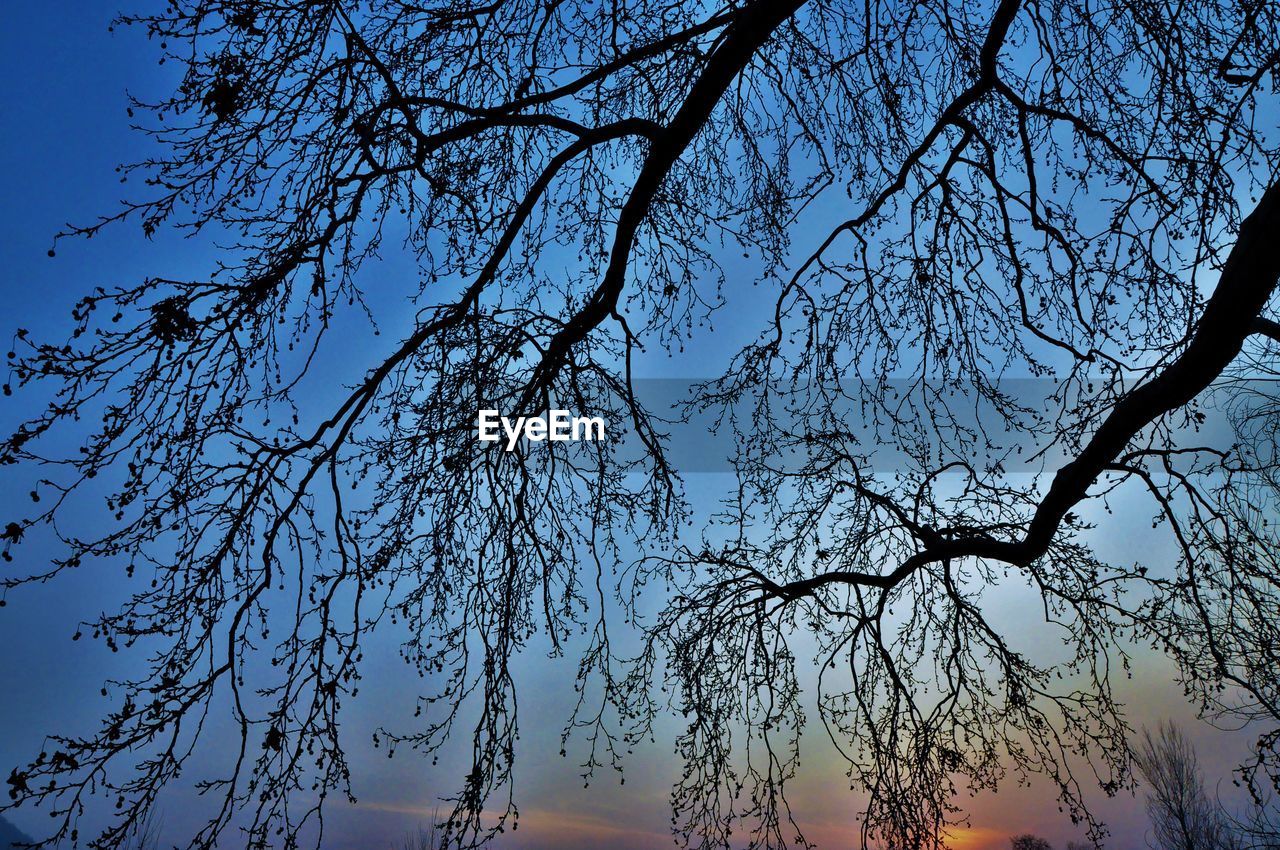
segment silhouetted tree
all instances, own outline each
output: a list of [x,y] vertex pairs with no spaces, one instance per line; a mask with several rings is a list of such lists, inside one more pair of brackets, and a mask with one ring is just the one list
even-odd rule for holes
[[439,850],[439,831],[434,822],[427,828],[420,827],[415,831],[404,836],[393,850]]
[[1010,838],[1012,850],[1052,850],[1052,846],[1048,841],[1033,834],[1023,834]]
[[161,850],[160,837],[161,825],[155,809],[150,809],[139,819],[132,822],[120,846],[124,850]]
[[1144,729],[1135,754],[1135,762],[1147,786],[1147,809],[1152,825],[1157,850],[1233,850],[1239,846],[1229,820],[1219,805],[1206,792],[1194,747],[1179,727],[1169,722],[1160,725],[1155,733]]
[[1250,799],[1239,802],[1237,815],[1231,811],[1238,806],[1229,806],[1207,791],[1194,746],[1181,729],[1172,723],[1165,723],[1153,734],[1144,728],[1136,753],[1136,765],[1150,787],[1147,804],[1157,848],[1226,848],[1230,850],[1275,850],[1280,847],[1280,819],[1274,796],[1254,780],[1247,783]]
[[[817,646],[818,717],[867,800],[862,838],[900,848],[938,847],[958,792],[1037,772],[1055,785],[1068,812],[1102,835],[1083,798],[1091,786],[1113,794],[1131,782],[1127,726],[1110,688],[1131,637],[1167,651],[1198,704],[1280,717],[1275,460],[1254,441],[1193,434],[1209,386],[1253,359],[1274,362],[1279,327],[1266,317],[1280,271],[1280,157],[1273,111],[1280,8],[1267,0],[847,3],[830,0],[495,0],[491,2],[175,0],[155,15],[132,18],[184,72],[172,98],[135,106],[160,152],[130,169],[150,190],[79,236],[125,220],[215,234],[227,247],[215,269],[94,289],[76,304],[72,339],[57,345],[18,331],[5,392],[36,382],[55,397],[0,446],[0,462],[41,475],[30,514],[4,519],[5,592],[101,563],[124,564],[137,592],[83,628],[113,648],[146,651],[151,673],[111,688],[100,731],[60,737],[8,777],[12,801],[50,805],[66,838],[93,792],[116,800],[118,819],[93,845],[114,848],[201,743],[203,711],[230,704],[240,738],[202,787],[218,803],[189,846],[210,847],[237,822],[251,847],[293,844],[332,793],[351,794],[340,710],[358,690],[362,650],[372,630],[398,631],[406,661],[428,679],[419,726],[379,731],[378,746],[433,753],[464,723],[474,756],[441,833],[446,846],[472,846],[515,824],[511,782],[520,729],[511,660],[538,635],[578,657],[579,702],[563,733],[587,741],[586,777],[650,734],[659,711],[683,713],[673,825],[690,847],[724,846],[745,827],[751,848],[803,844],[785,799],[805,721],[797,646]],[[698,337],[729,302],[760,332],[686,410],[712,409],[738,441],[733,494],[715,521],[681,532],[692,515],[668,455],[670,410],[648,410],[634,392],[634,365]],[[475,440],[478,407],[525,415],[558,405],[603,415],[632,432],[638,455],[609,442],[523,444],[511,452]],[[1090,547],[1091,522],[1105,523],[1111,493],[1143,490],[1182,553],[1176,565],[1107,564]],[[1028,656],[987,615],[983,591],[1005,581],[1030,585],[1071,650],[1065,659]],[[328,367],[359,316],[395,323],[409,298],[413,325],[341,390]],[[414,281],[360,276],[367,259],[396,247],[418,261]],[[51,565],[22,561],[21,542],[46,527],[66,548]],[[609,637],[625,624],[640,629],[645,647],[634,660],[615,656]],[[53,428],[84,437],[77,455],[42,457]],[[108,529],[78,513],[105,486]],[[1273,424],[1265,401],[1239,408],[1236,422]],[[1009,391],[1013,374],[1040,378],[1033,400]],[[1274,732],[1261,736],[1257,765],[1275,765]],[[901,459],[888,471],[867,459],[878,443]]]

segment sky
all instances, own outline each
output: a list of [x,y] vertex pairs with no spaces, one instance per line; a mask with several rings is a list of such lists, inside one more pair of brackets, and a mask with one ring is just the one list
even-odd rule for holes
[[[63,241],[54,259],[47,256],[53,234],[67,221],[82,222],[112,210],[131,187],[120,185],[115,166],[137,158],[145,143],[127,125],[125,90],[145,94],[171,83],[172,69],[159,67],[140,33],[106,31],[113,6],[54,0],[9,5],[0,34],[0,78],[8,82],[0,96],[4,131],[0,141],[0,170],[6,182],[0,227],[0,336],[24,326],[38,336],[57,337],[77,296],[93,286],[159,273],[192,274],[210,266],[216,247],[162,233],[147,241],[135,223],[116,228],[91,241]],[[625,786],[609,775],[584,788],[573,758],[559,758],[559,728],[568,711],[573,660],[552,660],[533,650],[520,659],[519,672],[526,733],[517,769],[517,797],[522,813],[520,833],[497,842],[498,850],[567,850],[602,847],[638,850],[669,845],[667,793],[679,770],[668,739],[639,750],[628,764]],[[117,575],[101,570],[27,590],[0,612],[0,772],[34,755],[44,733],[92,729],[102,705],[96,696],[103,678],[128,672],[128,658],[110,655],[98,642],[68,640],[77,620],[91,615],[120,588]],[[326,850],[382,849],[432,816],[438,797],[453,790],[459,777],[456,753],[435,769],[409,755],[390,761],[363,743],[386,716],[412,712],[411,676],[389,642],[370,651],[366,669],[367,691],[345,719],[359,805],[337,806],[328,814]],[[1136,726],[1169,717],[1185,724],[1197,741],[1210,784],[1224,779],[1243,751],[1246,735],[1219,732],[1195,720],[1166,661],[1140,652],[1134,678],[1119,687]],[[1050,789],[1035,783],[968,801],[971,826],[952,837],[956,850],[1007,848],[1009,834],[1036,831],[1059,847],[1083,837],[1058,810]],[[818,733],[803,740],[804,767],[793,791],[800,822],[823,849],[852,846],[858,798],[848,792],[843,770]],[[1135,850],[1147,844],[1141,800],[1125,797],[1096,804],[1113,831],[1112,847]],[[1164,543],[1113,517],[1111,536],[1098,544],[1119,559],[1151,558]],[[1035,639],[1035,625],[1017,588],[995,594],[992,610]],[[188,790],[177,789],[163,807],[164,833],[177,839],[197,808]],[[733,484],[727,475],[705,472],[688,476],[691,499],[711,504]],[[43,815],[25,809],[6,815],[29,834],[39,832]],[[0,499],[5,512],[21,503],[21,488],[7,486]],[[392,255],[376,271],[380,274],[412,273]],[[18,413],[0,405],[0,426],[10,427]],[[689,362],[666,365],[670,375],[689,375]],[[1131,519],[1146,510],[1134,504]]]

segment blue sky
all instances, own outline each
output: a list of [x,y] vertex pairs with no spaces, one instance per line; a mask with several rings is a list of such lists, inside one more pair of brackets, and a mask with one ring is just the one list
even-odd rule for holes
[[[66,221],[83,222],[111,210],[132,188],[120,185],[115,165],[138,158],[146,141],[128,128],[124,90],[147,94],[171,82],[171,69],[158,66],[144,39],[136,31],[106,32],[112,6],[68,2],[10,4],[2,32],[4,137],[0,138],[0,165],[7,183],[0,225],[1,335],[23,326],[39,336],[56,337],[76,297],[93,286],[155,274],[190,275],[210,266],[217,247],[163,232],[149,242],[135,222],[124,224],[91,241],[63,241],[54,259],[46,256],[53,235]],[[526,732],[517,768],[517,795],[524,817],[521,838],[511,837],[498,846],[534,850],[605,846],[641,849],[667,844],[666,788],[679,771],[663,738],[631,759],[625,787],[606,774],[584,790],[573,759],[559,759],[559,731],[568,709],[573,660],[553,661],[531,650],[519,666]],[[98,692],[102,678],[127,672],[129,661],[93,641],[70,642],[76,619],[91,616],[120,589],[119,576],[107,570],[85,570],[63,581],[26,590],[0,613],[0,770],[33,756],[44,732],[89,730],[101,714]],[[354,810],[336,806],[329,819],[327,849],[384,848],[400,833],[429,818],[436,797],[453,789],[461,775],[456,752],[434,770],[406,753],[391,763],[367,746],[369,732],[388,715],[412,712],[411,673],[398,661],[393,640],[372,649],[366,667],[366,689],[346,719],[360,805]],[[956,847],[1003,847],[1010,832],[1037,831],[1061,844],[1077,836],[1042,787],[1034,786],[974,800],[972,834],[957,837]],[[805,740],[805,770],[794,792],[802,820],[824,847],[838,847],[853,833],[856,798],[847,793],[840,766],[823,746],[820,732]],[[1138,724],[1167,716],[1193,722],[1165,662],[1140,654],[1141,665],[1123,692]],[[1143,822],[1138,801],[1130,798],[1099,804],[1115,828],[1117,848],[1143,847]],[[1210,777],[1224,777],[1241,750],[1241,738],[1195,726]],[[1053,640],[1037,634],[1019,590],[998,591],[993,607],[1032,640]],[[176,789],[164,806],[165,828],[177,838],[193,818],[193,800],[185,789]],[[726,475],[690,475],[690,497],[701,505],[712,505],[733,482]],[[1151,535],[1126,533],[1102,542],[1122,561],[1151,556]],[[650,375],[690,375],[703,352],[648,366]],[[6,480],[0,510],[20,510],[25,489]],[[375,274],[411,273],[411,266],[390,252]],[[29,832],[38,832],[42,815],[20,810],[9,817]],[[718,323],[722,348],[739,327],[731,309]],[[16,422],[16,404],[0,405],[0,427]],[[1110,529],[1141,527],[1142,522],[1112,520]],[[1145,516],[1146,507],[1133,507],[1128,519]],[[23,552],[28,559],[41,557],[36,547]]]

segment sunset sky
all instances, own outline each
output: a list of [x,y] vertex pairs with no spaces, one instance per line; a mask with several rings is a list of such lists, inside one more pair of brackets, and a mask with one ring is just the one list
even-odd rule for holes
[[[3,335],[20,326],[56,339],[77,296],[93,286],[155,274],[196,274],[209,267],[217,249],[206,239],[185,240],[168,232],[146,241],[137,223],[127,223],[91,241],[63,241],[54,260],[46,256],[53,235],[66,221],[83,222],[110,211],[133,187],[120,185],[114,167],[146,154],[145,139],[129,130],[124,91],[145,95],[172,84],[171,69],[157,66],[153,52],[137,31],[106,32],[113,5],[55,1],[8,5],[1,33],[6,133],[0,143],[0,164],[7,181],[0,242]],[[571,706],[574,659],[549,659],[543,648],[519,659],[523,749],[516,764],[520,830],[497,843],[498,850],[575,850],[602,847],[635,850],[671,846],[667,792],[679,770],[669,736],[637,752],[628,764],[625,786],[606,770],[585,789],[577,770],[581,741],[560,759],[560,730]],[[128,672],[129,658],[112,655],[97,641],[69,641],[77,619],[91,616],[120,590],[118,573],[88,571],[10,596],[0,622],[0,773],[38,753],[42,733],[92,730],[102,710],[101,680]],[[363,688],[346,717],[358,806],[335,805],[326,817],[326,850],[383,850],[407,831],[430,820],[433,808],[461,782],[463,749],[448,753],[435,768],[404,751],[391,761],[369,745],[370,733],[382,722],[410,716],[418,683],[397,657],[394,635],[367,653]],[[1135,728],[1168,717],[1182,722],[1197,742],[1210,787],[1228,791],[1231,771],[1252,735],[1218,731],[1195,719],[1166,661],[1136,648],[1134,677],[1116,684]],[[1010,834],[1034,831],[1061,849],[1084,834],[1059,812],[1051,789],[1039,782],[1023,789],[1011,781],[998,795],[984,794],[966,802],[971,825],[951,837],[954,850],[1006,849]],[[849,790],[840,759],[816,726],[804,741],[804,765],[791,793],[800,822],[822,850],[853,846],[859,797]],[[1122,499],[1117,515],[1104,518],[1097,538],[1099,549],[1118,561],[1160,561],[1170,542],[1149,529],[1149,505]],[[993,615],[1030,643],[1051,647],[1057,638],[1039,623],[1023,587],[996,588],[988,597]],[[1113,828],[1111,847],[1136,850],[1146,846],[1146,822],[1140,798],[1097,799],[1097,810]],[[688,476],[689,496],[701,507],[711,507],[733,486],[730,475],[699,471]],[[180,835],[199,809],[189,789],[177,788],[163,806],[165,832]],[[699,377],[707,372],[705,352],[694,351],[650,368],[649,377]],[[412,262],[396,256],[391,239],[383,262],[366,271],[370,276],[413,274]],[[24,809],[5,816],[29,833],[39,833],[44,814]],[[0,491],[0,514],[25,510],[23,488]],[[18,420],[16,405],[0,400],[0,427],[9,428]],[[736,329],[732,308],[717,329],[731,343]],[[26,560],[40,557],[40,543],[22,552]],[[216,718],[207,745],[219,740]],[[376,344],[353,336],[353,346]]]

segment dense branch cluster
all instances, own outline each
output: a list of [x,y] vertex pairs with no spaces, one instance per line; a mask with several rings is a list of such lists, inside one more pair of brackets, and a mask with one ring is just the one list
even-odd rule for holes
[[[992,788],[1010,776],[1045,775],[1101,841],[1085,797],[1130,786],[1129,728],[1111,690],[1133,640],[1169,653],[1199,706],[1280,722],[1280,617],[1274,399],[1253,383],[1230,397],[1238,437],[1221,445],[1194,432],[1215,386],[1273,368],[1268,309],[1280,271],[1280,142],[1275,124],[1280,8],[1264,0],[849,3],[836,0],[535,0],[313,0],[174,0],[156,16],[129,18],[183,74],[171,99],[133,105],[159,153],[125,170],[145,179],[144,195],[70,237],[129,222],[201,233],[225,246],[216,269],[94,290],[77,303],[71,340],[53,345],[17,332],[6,391],[46,386],[53,398],[0,446],[0,464],[43,469],[30,514],[4,520],[5,594],[94,564],[123,565],[131,579],[127,603],[84,625],[95,638],[148,657],[149,674],[103,689],[112,705],[96,733],[60,737],[8,777],[11,802],[48,805],[60,840],[74,840],[90,795],[114,798],[118,815],[88,846],[118,847],[199,747],[208,712],[230,711],[240,735],[220,772],[200,778],[213,806],[190,848],[210,847],[242,828],[251,848],[316,842],[327,795],[354,794],[338,718],[358,689],[363,649],[374,629],[398,634],[405,659],[426,681],[417,728],[381,730],[377,745],[435,753],[454,734],[471,738],[472,761],[441,834],[451,846],[472,847],[517,824],[511,772],[519,731],[512,662],[535,639],[578,655],[578,706],[564,733],[590,742],[586,773],[613,765],[670,710],[688,721],[675,745],[686,767],[672,796],[677,834],[687,847],[806,845],[784,793],[796,771],[807,698],[867,802],[862,839],[898,848],[938,848],[962,790]],[[637,362],[703,340],[721,310],[753,323],[754,337],[684,410],[711,410],[736,438],[734,495],[712,519],[687,504],[668,455],[671,411],[646,409],[634,389]],[[638,453],[607,442],[522,444],[514,453],[474,440],[477,409],[533,413],[564,406],[626,424]],[[1177,564],[1112,564],[1094,552],[1091,522],[1114,493],[1142,490],[1182,554]],[[1031,659],[985,615],[984,591],[1029,583],[1069,644],[1065,660]],[[399,336],[338,388],[322,366],[358,317]],[[394,248],[417,261],[416,280],[373,280],[360,269]],[[1280,782],[1280,738],[1263,734],[1250,782]],[[55,533],[64,552],[50,565],[23,561],[23,538]],[[608,638],[616,617],[642,637],[638,657],[619,658]],[[75,457],[47,456],[40,447],[59,428],[84,438]],[[87,499],[105,499],[110,523],[73,521]],[[1030,375],[1041,394],[1028,402],[1005,382]],[[882,446],[904,459],[889,471],[872,460]],[[646,618],[641,593],[666,600]]]

